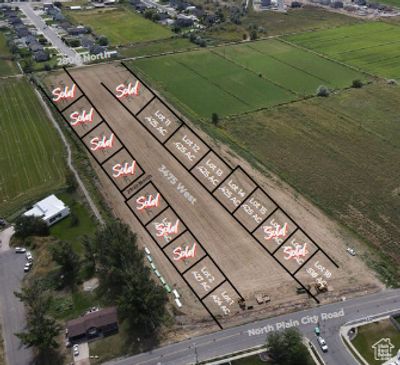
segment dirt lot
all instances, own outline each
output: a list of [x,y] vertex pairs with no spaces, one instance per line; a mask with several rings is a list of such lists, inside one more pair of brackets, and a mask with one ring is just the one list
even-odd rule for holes
[[[83,92],[84,96],[78,90],[56,104],[61,111],[66,107],[65,119],[81,138],[100,165],[93,163],[101,182],[103,194],[117,216],[130,225],[139,236],[139,243],[150,250],[156,275],[161,274],[167,285],[178,290],[183,305],[179,310],[178,323],[192,325],[203,322],[210,329],[211,320],[223,327],[284,311],[339,299],[342,295],[351,296],[381,289],[382,286],[359,259],[346,254],[346,247],[359,245],[350,236],[302,198],[298,197],[274,177],[261,176],[224,146],[217,146],[201,132],[192,130],[175,116],[162,101],[119,64],[109,64],[70,70],[73,80],[64,72],[52,75],[47,81],[50,92],[57,87],[73,86],[74,81]],[[256,294],[269,296],[271,300],[268,304],[256,304]],[[329,288],[328,292],[318,295],[314,287],[316,281]],[[309,288],[314,299],[305,294],[296,295],[296,287]],[[242,296],[247,306],[254,309],[239,309],[238,301]],[[76,119],[70,117],[75,112],[84,117]]]

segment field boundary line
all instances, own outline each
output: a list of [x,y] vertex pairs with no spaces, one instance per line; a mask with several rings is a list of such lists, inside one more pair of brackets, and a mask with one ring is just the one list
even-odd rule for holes
[[320,53],[316,51],[305,47],[287,40],[283,38],[279,38],[279,41],[298,48],[308,52],[319,56],[323,58],[338,64],[342,66],[344,66],[353,70],[369,76],[376,79],[385,79],[381,77],[371,73],[367,71],[340,61],[329,56],[325,54]]
[[[56,129],[60,136],[67,151],[67,163],[69,168],[74,175],[93,213],[99,222],[100,224],[104,225],[105,223],[97,207],[91,197],[89,192],[86,188],[77,171],[73,165],[72,160],[72,154],[71,147],[64,134],[61,128],[54,118],[48,106],[45,102],[40,92],[35,88],[35,91],[38,97],[54,127]],[[43,92],[45,90],[40,90]]]

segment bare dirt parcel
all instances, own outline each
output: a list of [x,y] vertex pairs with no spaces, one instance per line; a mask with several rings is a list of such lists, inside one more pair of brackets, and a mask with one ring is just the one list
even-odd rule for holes
[[[207,140],[183,121],[150,89],[126,68],[116,64],[108,64],[51,74],[47,80],[48,97],[63,116],[67,127],[73,130],[98,164],[94,166],[101,180],[104,194],[118,216],[129,224],[138,235],[139,241],[151,253],[154,272],[166,289],[176,288],[181,296],[180,321],[196,321],[210,317],[220,328],[253,316],[282,308],[298,308],[320,301],[329,301],[341,295],[366,290],[375,290],[381,286],[358,259],[347,255],[341,241],[327,230],[321,230],[322,223],[311,219],[306,228],[263,189],[243,167],[230,163],[209,145]],[[310,295],[295,293],[298,287]],[[309,229],[317,236],[315,240],[307,233]]]

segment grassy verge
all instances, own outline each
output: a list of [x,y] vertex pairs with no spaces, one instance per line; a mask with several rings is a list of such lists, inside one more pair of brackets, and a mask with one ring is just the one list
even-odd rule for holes
[[389,319],[377,322],[362,326],[358,328],[358,334],[352,342],[353,344],[359,352],[370,365],[381,365],[382,361],[376,360],[374,356],[374,350],[372,346],[379,341],[384,338],[389,338],[392,344],[395,346],[392,352],[393,356],[395,355],[400,348],[400,333],[392,324]]

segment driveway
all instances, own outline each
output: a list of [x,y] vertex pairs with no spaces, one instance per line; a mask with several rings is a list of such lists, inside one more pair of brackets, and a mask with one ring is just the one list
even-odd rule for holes
[[6,361],[8,365],[29,365],[33,356],[31,350],[23,347],[18,338],[13,334],[23,330],[25,326],[25,312],[24,307],[20,301],[14,296],[14,291],[19,291],[21,287],[22,281],[24,274],[23,268],[26,261],[24,254],[17,254],[12,250],[6,249],[9,245],[8,244],[12,231],[10,229],[0,232],[0,238],[2,241],[2,247],[0,253],[0,316],[2,321],[3,339],[4,337]]
[[11,226],[7,228],[0,232],[0,253],[4,252],[9,250],[9,242],[11,238],[14,233],[14,228]]

